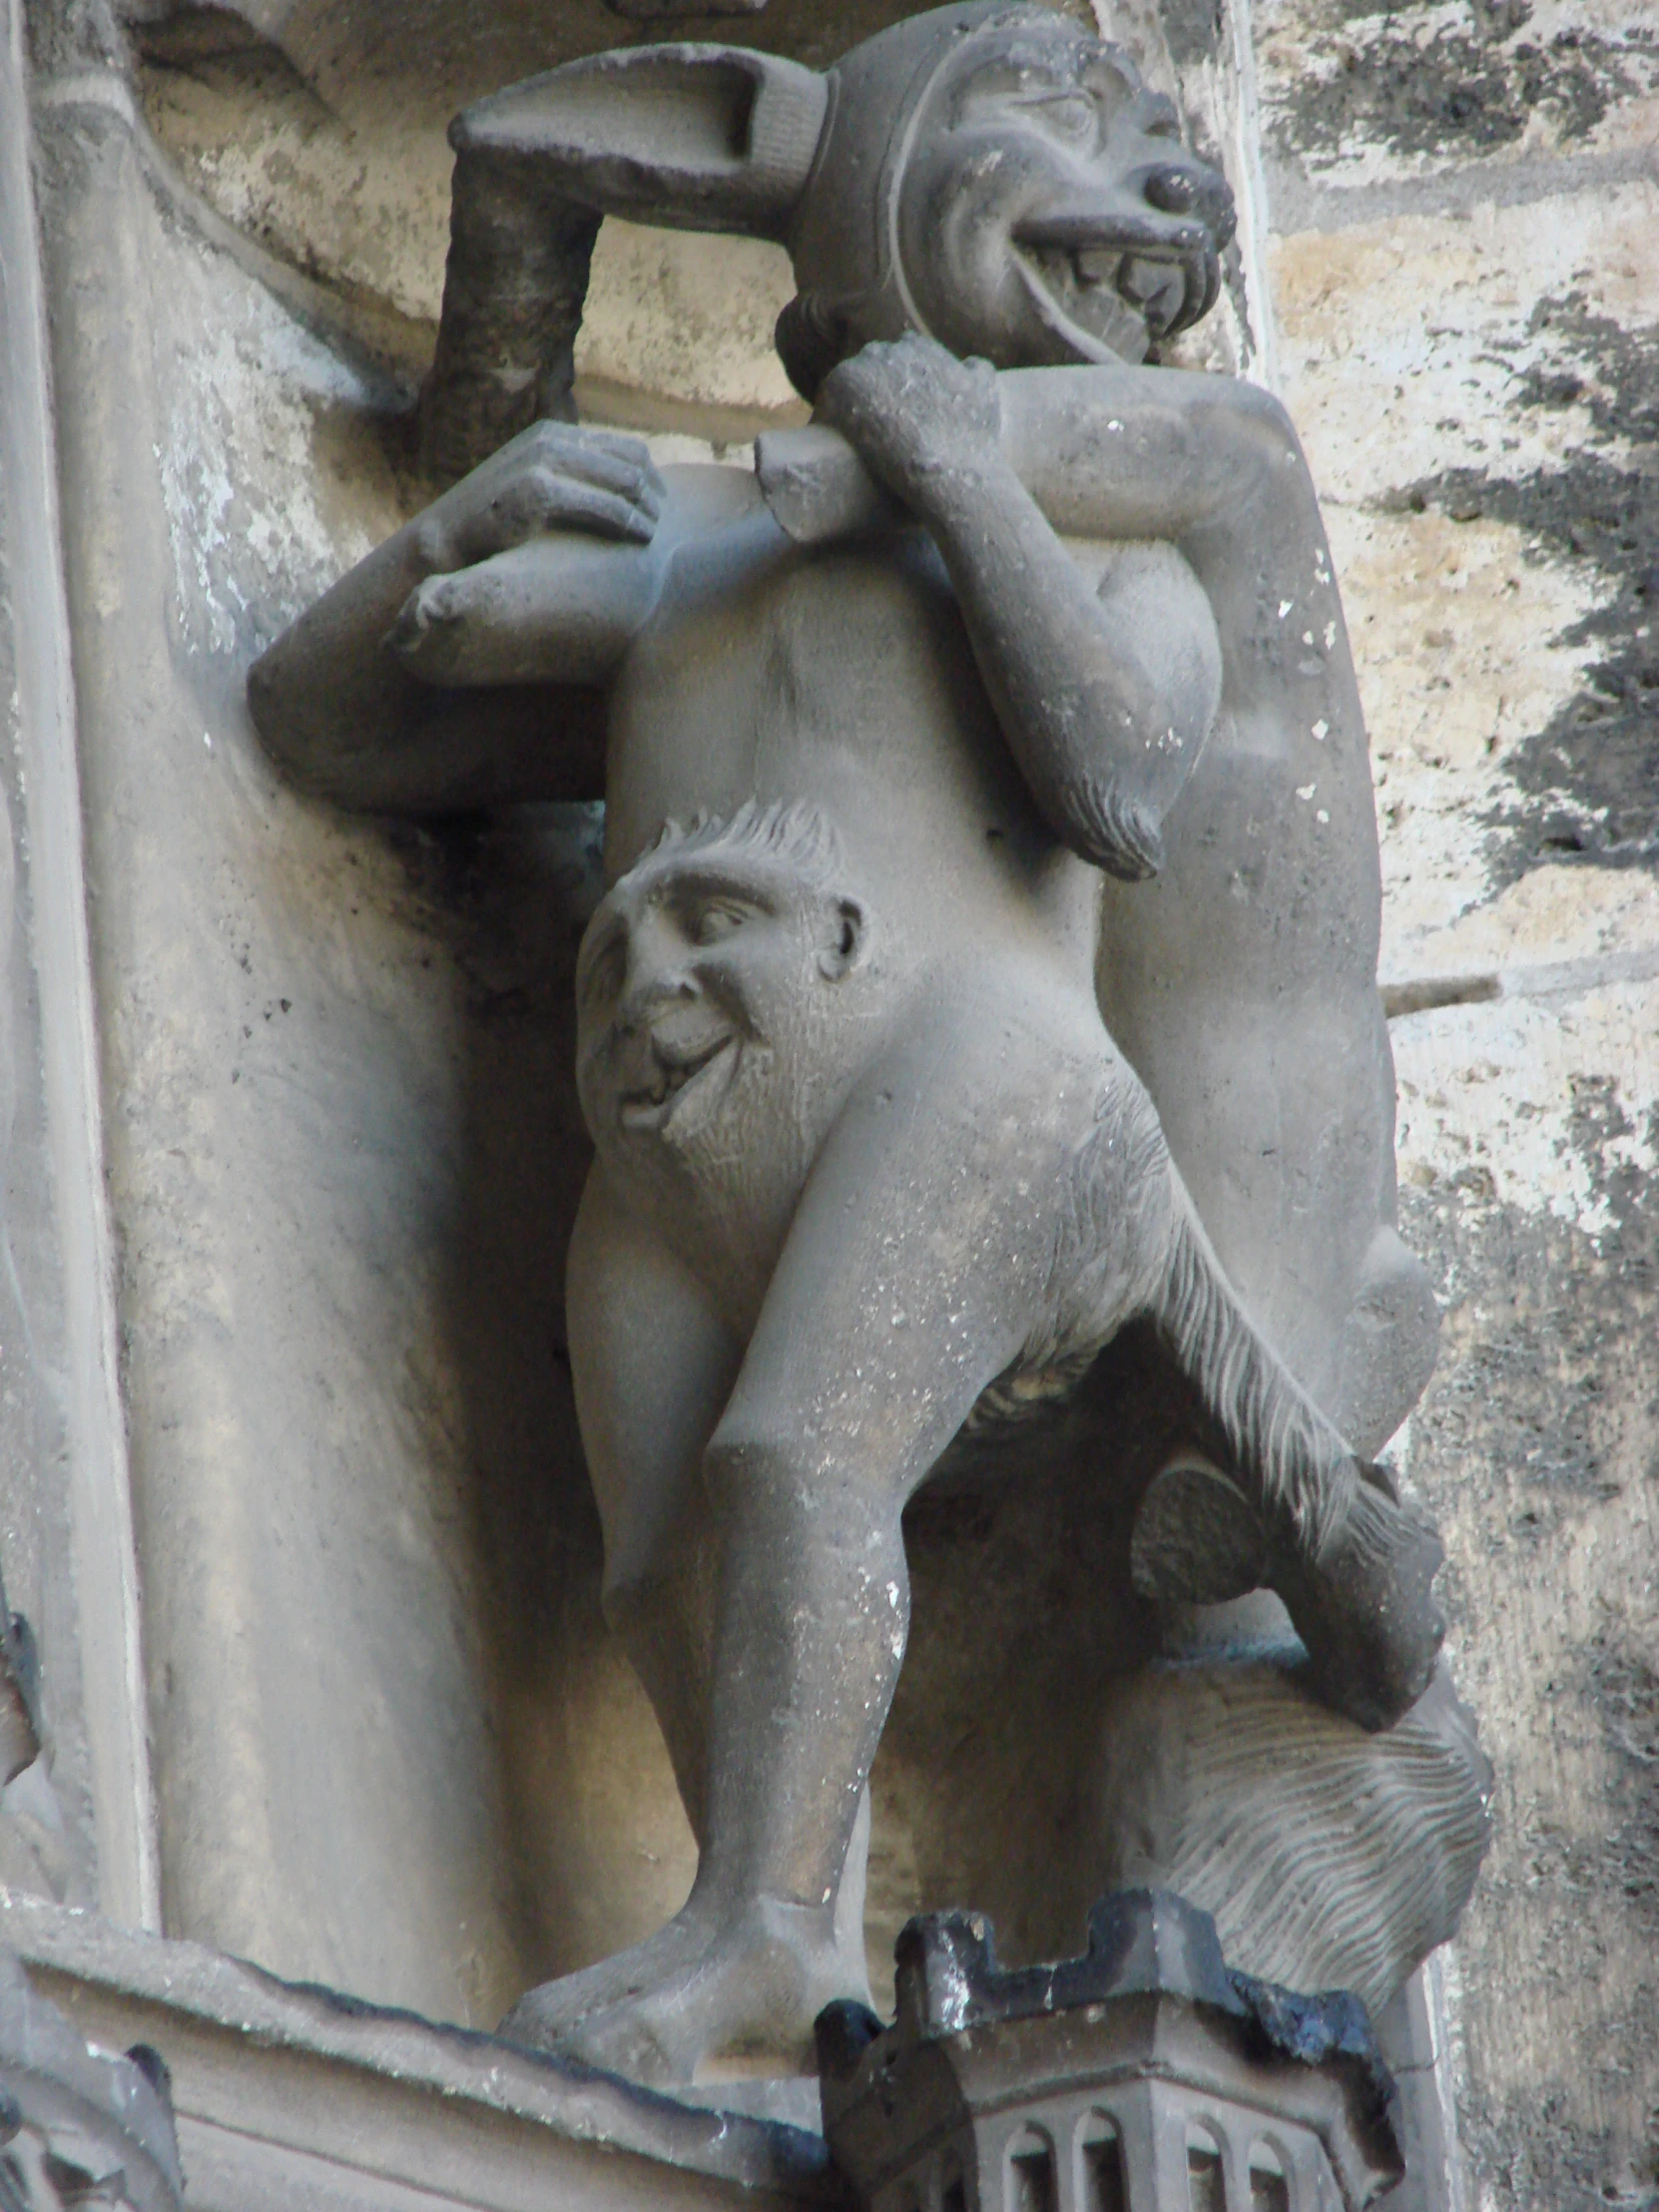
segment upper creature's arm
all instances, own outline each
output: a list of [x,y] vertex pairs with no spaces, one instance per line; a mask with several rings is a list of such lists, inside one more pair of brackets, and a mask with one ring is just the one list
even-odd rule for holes
[[[1364,723],[1335,575],[1310,472],[1287,413],[1272,396],[1242,379],[1116,364],[989,373],[915,337],[867,348],[826,380],[823,409],[854,450],[824,429],[774,436],[757,453],[763,492],[785,529],[802,540],[871,525],[905,507],[926,522],[950,568],[987,688],[1038,803],[1065,840],[1119,874],[1137,874],[1157,852],[1157,828],[1196,760],[1209,684],[1188,679],[1219,656],[1220,717],[1240,755],[1290,761],[1298,733],[1369,801],[1369,779],[1352,771],[1364,754]],[[1180,561],[1159,580],[1145,550],[1116,566],[1092,609],[1066,538],[1172,548]]]
[[[949,570],[986,689],[1036,802],[1059,834],[1086,857],[1121,877],[1143,876],[1161,864],[1161,821],[1187,781],[1214,718],[1220,687],[1220,650],[1210,605],[1177,555],[1147,546],[1118,556],[1102,576],[1074,555],[1017,471],[1001,433],[998,379],[982,364],[962,365],[931,341],[910,338],[891,346],[871,346],[832,372],[823,391],[826,408],[891,490],[926,523]],[[1170,530],[1091,530],[1093,537],[1168,538]]]
[[352,806],[431,812],[516,799],[598,796],[595,701],[574,689],[560,705],[548,700],[545,686],[584,687],[602,683],[652,606],[662,569],[652,544],[664,494],[645,448],[635,440],[540,422],[504,448],[369,555],[291,625],[249,671],[249,702],[262,739],[297,783]]
[[[1224,682],[1222,709],[1242,754],[1285,760],[1297,730],[1312,736],[1324,761],[1364,759],[1364,722],[1338,587],[1312,475],[1290,416],[1276,397],[1241,378],[1121,365],[1011,371],[998,378],[1001,450],[1057,530],[1089,537],[1166,539],[1178,546],[1211,603],[1221,644]],[[1369,806],[1369,776],[1358,778]]]

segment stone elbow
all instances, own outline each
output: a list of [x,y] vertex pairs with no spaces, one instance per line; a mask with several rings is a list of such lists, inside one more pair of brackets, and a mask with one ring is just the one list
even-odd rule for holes
[[292,719],[284,710],[279,668],[273,663],[280,647],[270,647],[248,670],[246,694],[253,727],[270,757],[290,776],[303,778],[308,756],[303,743],[296,743],[296,733]]
[[1059,793],[1055,826],[1065,842],[1083,858],[1121,881],[1143,880],[1161,871],[1165,854],[1160,810],[1145,800],[1130,797],[1092,777],[1078,777]]
[[1305,467],[1305,459],[1299,435],[1285,405],[1276,395],[1253,383],[1241,382],[1238,388],[1240,413],[1248,432],[1251,450],[1276,476],[1292,466]]

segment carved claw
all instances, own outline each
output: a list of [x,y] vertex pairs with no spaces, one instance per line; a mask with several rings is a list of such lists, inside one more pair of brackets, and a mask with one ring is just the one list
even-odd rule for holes
[[1000,401],[995,373],[983,360],[962,362],[932,338],[911,334],[893,341],[873,341],[830,372],[819,393],[819,419],[841,431],[876,478],[908,505],[925,505],[925,485],[931,475],[994,464],[999,458]]

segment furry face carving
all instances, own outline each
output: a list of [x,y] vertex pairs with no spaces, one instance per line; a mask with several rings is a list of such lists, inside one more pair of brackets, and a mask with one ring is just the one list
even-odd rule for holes
[[[741,1308],[770,1273],[809,1168],[841,1102],[854,1059],[843,1000],[865,954],[866,920],[860,904],[836,885],[835,848],[827,824],[811,809],[761,809],[751,802],[727,823],[667,828],[657,845],[606,894],[587,929],[578,965],[578,1091],[590,1130],[606,1170],[626,1188],[646,1187],[678,1231],[684,1257],[725,1302]],[[854,1018],[849,1029],[860,1040],[867,1024]]]

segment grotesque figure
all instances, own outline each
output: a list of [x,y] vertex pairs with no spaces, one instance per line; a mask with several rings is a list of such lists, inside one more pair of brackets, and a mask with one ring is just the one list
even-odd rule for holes
[[1336,589],[1307,469],[1282,410],[1248,384],[1135,364],[1213,295],[1228,202],[1121,55],[1040,9],[964,7],[910,20],[856,50],[830,79],[730,48],[646,48],[577,65],[487,101],[459,125],[454,243],[427,430],[434,465],[463,463],[568,392],[569,347],[600,210],[788,239],[803,291],[779,330],[785,360],[861,462],[850,502],[805,469],[653,468],[635,443],[540,422],[510,440],[328,593],[255,667],[250,694],[265,739],[300,780],[349,804],[420,809],[605,793],[611,884],[582,955],[582,1093],[599,1152],[570,1253],[570,1342],[585,1443],[605,1526],[607,1604],[658,1709],[703,1854],[692,1900],[649,1943],[524,1999],[512,2030],[664,2082],[734,2056],[801,2064],[818,2007],[862,1985],[856,1915],[861,1797],[904,1647],[907,1582],[899,1512],[971,1418],[1067,1388],[1130,1314],[1150,1314],[1215,1415],[1253,1521],[1253,1570],[1285,1598],[1324,1701],[1366,1728],[1386,1727],[1425,1687],[1438,1641],[1433,1541],[1362,1462],[1407,1410],[1432,1360],[1432,1302],[1392,1229],[1391,1077],[1377,991],[1378,862],[1363,728]]
[[[951,991],[852,884],[831,830],[815,811],[747,806],[729,823],[667,830],[599,905],[578,963],[579,1086],[599,1156],[592,1205],[669,1269],[742,1361],[701,1459],[719,1550],[712,1640],[686,1633],[682,1651],[711,1654],[715,1685],[681,1666],[657,1682],[706,1838],[698,1885],[684,1915],[649,1945],[526,1999],[514,2024],[539,2035],[569,2033],[631,2068],[687,2064],[758,2035],[799,2033],[848,1972],[829,1910],[901,1652],[906,1614],[902,1506],[974,1413],[1007,1425],[1075,1383],[1127,1319],[1151,1316],[1228,1441],[1312,1657],[1312,1678],[1371,1725],[1392,1719],[1422,1689],[1436,1638],[1424,1601],[1438,1551],[1425,1536],[1404,1552],[1391,1496],[1306,1398],[1239,1309],[1170,1163],[1150,1099],[1104,1030],[1089,984],[1037,943],[1006,942],[983,997]],[[618,1565],[639,1542],[639,1513],[624,1460],[598,1457],[614,1603],[635,1600]],[[586,1433],[601,1436],[619,1408],[588,1396],[609,1361],[584,1343],[577,1377]],[[692,1554],[704,1500],[682,1485],[676,1534],[645,1565],[656,1581],[666,1554]],[[1417,1627],[1409,1644],[1386,1618],[1395,1606]]]

